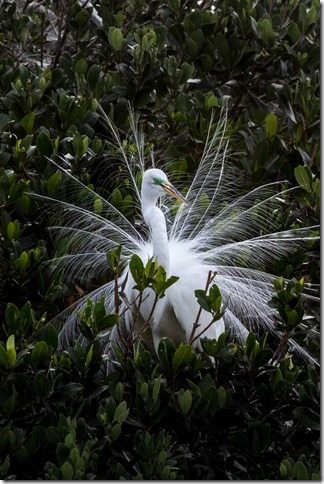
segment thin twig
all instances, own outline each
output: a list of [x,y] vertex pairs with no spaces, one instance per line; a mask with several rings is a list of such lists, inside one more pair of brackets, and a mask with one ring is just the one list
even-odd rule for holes
[[270,364],[274,364],[276,362],[274,361],[280,362],[287,347],[290,334],[289,332],[285,332],[285,333],[281,342],[278,348],[274,354],[270,362]]
[[142,332],[147,328],[152,317],[158,300],[159,298],[157,294],[155,294],[155,298],[149,315],[147,319],[143,324],[137,333],[132,342],[133,343]]
[[[193,325],[191,333],[189,339],[189,344],[192,344],[194,336],[196,329],[200,326],[199,324],[199,320],[201,315],[202,309],[201,305],[198,311],[196,319]],[[205,291],[206,293],[208,289],[210,284],[214,278],[214,276],[211,276],[212,272],[211,269],[208,273],[205,289]]]

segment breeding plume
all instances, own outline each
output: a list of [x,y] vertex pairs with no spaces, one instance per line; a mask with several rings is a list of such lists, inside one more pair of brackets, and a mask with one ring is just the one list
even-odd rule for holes
[[[309,240],[314,240],[313,227],[282,230],[276,213],[291,188],[278,195],[278,183],[269,183],[242,195],[239,178],[227,164],[226,115],[213,131],[208,133],[206,144],[196,173],[184,196],[172,183],[172,176],[154,166],[154,158],[152,150],[148,161],[143,139],[137,128],[136,120],[131,116],[132,133],[130,150],[108,118],[106,119],[120,154],[119,162],[121,177],[125,178],[137,215],[142,218],[140,224],[133,224],[110,202],[81,183],[66,168],[61,168],[73,189],[75,203],[53,199],[46,200],[59,209],[59,225],[50,228],[64,244],[69,240],[69,255],[57,256],[54,262],[55,268],[64,268],[71,284],[86,282],[107,272],[107,252],[122,246],[121,262],[125,268],[119,279],[119,285],[123,287],[124,301],[119,309],[127,331],[132,327],[132,319],[136,313],[137,323],[134,332],[149,319],[149,330],[141,335],[152,351],[156,350],[161,338],[167,336],[177,343],[189,341],[199,308],[194,290],[205,288],[208,274],[217,274],[214,279],[227,306],[222,318],[210,325],[211,315],[202,309],[199,319],[199,333],[206,330],[203,336],[216,339],[227,327],[232,336],[244,340],[251,329],[276,332],[276,311],[267,304],[274,294],[272,281],[273,275],[267,271],[275,262],[304,248]],[[139,255],[144,264],[152,257],[165,269],[168,277],[175,276],[179,279],[166,290],[165,296],[158,301],[151,315],[154,298],[152,290],[148,289],[140,305],[129,269],[129,262],[133,254]],[[111,281],[94,290],[65,313],[65,321],[60,334],[61,348],[73,346],[76,338],[81,338],[78,328],[78,314],[85,306],[87,297],[95,301],[104,295],[107,312],[115,312],[115,281]],[[104,351],[109,353],[112,339],[107,336]],[[302,352],[304,351],[292,340],[289,344]],[[192,343],[201,350],[199,337]],[[114,331],[113,339],[118,339],[118,334]]]

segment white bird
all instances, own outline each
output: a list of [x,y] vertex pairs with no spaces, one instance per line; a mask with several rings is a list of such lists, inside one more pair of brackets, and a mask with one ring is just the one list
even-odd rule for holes
[[[142,260],[146,263],[152,256],[163,267],[169,276],[174,275],[180,279],[166,292],[166,296],[159,300],[150,319],[150,324],[154,347],[156,352],[160,341],[164,337],[168,337],[178,344],[189,341],[195,321],[199,312],[199,334],[203,331],[203,335],[211,339],[218,338],[221,333],[225,331],[223,319],[218,320],[211,324],[212,317],[210,313],[201,309],[194,295],[196,289],[205,289],[208,273],[216,269],[203,262],[193,243],[189,240],[168,239],[166,220],[162,211],[156,204],[159,199],[167,194],[187,204],[186,200],[169,181],[166,175],[162,170],[153,168],[144,172],[141,191],[141,207],[143,219],[150,230],[151,237],[148,244],[145,244],[139,254]],[[144,293],[143,302],[138,309],[140,313],[137,326],[139,328],[149,319],[154,301],[152,288]],[[129,274],[125,290],[128,301],[136,301],[137,291],[133,289],[135,284],[133,279]],[[142,338],[152,350],[152,343],[144,333]],[[200,348],[200,340],[195,340],[192,346]]]
[[[138,130],[135,118],[131,116],[133,137],[130,143],[121,140],[119,134],[108,117],[106,119],[120,154],[120,172],[127,180],[127,190],[131,194],[137,213],[142,215],[146,225],[139,230],[111,203],[75,178],[68,169],[61,168],[72,185],[73,203],[48,197],[47,201],[59,209],[59,225],[50,227],[64,246],[63,255],[55,257],[54,264],[56,269],[64,268],[71,283],[78,281],[86,282],[107,272],[107,251],[123,246],[121,261],[126,267],[119,280],[119,286],[128,278],[124,290],[128,301],[136,306],[136,291],[127,267],[133,254],[139,255],[144,264],[153,256],[165,269],[168,275],[180,278],[166,292],[165,297],[159,300],[149,324],[153,337],[149,341],[146,333],[142,335],[152,351],[166,335],[177,343],[188,342],[199,308],[194,290],[205,288],[209,270],[216,274],[215,281],[227,306],[224,316],[210,326],[211,314],[201,311],[199,331],[208,328],[203,336],[216,339],[227,327],[234,337],[244,340],[251,329],[276,332],[276,311],[267,304],[274,294],[272,280],[274,276],[266,270],[276,261],[289,256],[318,238],[317,227],[310,227],[282,230],[278,209],[293,188],[277,194],[277,183],[268,183],[240,196],[240,178],[227,164],[226,115],[221,119],[214,133],[208,132],[206,143],[197,171],[184,198],[170,183],[164,171],[154,168],[154,157],[150,149],[150,169],[146,169],[148,164],[144,141]],[[96,301],[104,295],[107,312],[113,312],[115,307],[115,282],[111,281],[92,291],[67,312],[66,320],[60,334],[61,348],[73,346],[76,338],[80,338],[77,314],[86,306],[86,298]],[[152,306],[152,295],[147,294],[139,309],[138,322],[146,322]],[[126,305],[119,310],[126,311],[126,324],[129,329],[131,314]],[[291,340],[291,346],[308,356],[295,342]],[[108,337],[104,351],[109,352],[111,343]],[[69,239],[69,253],[65,254],[67,241]],[[200,349],[200,343],[198,338],[194,344]],[[174,197],[184,203],[174,203]],[[139,184],[142,178],[142,187],[140,191]]]

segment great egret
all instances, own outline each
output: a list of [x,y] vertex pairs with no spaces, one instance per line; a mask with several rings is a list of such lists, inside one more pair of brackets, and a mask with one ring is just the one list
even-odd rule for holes
[[[277,183],[268,183],[238,197],[238,176],[227,164],[226,116],[224,116],[213,133],[209,132],[200,163],[185,198],[171,184],[163,171],[154,167],[152,151],[150,163],[153,168],[149,169],[142,135],[138,131],[135,118],[131,117],[133,135],[130,150],[107,116],[106,119],[120,153],[120,171],[127,180],[127,186],[138,213],[142,212],[145,224],[140,231],[111,203],[75,178],[69,169],[59,168],[67,175],[76,203],[47,198],[48,202],[59,208],[59,224],[51,228],[66,247],[66,240],[70,241],[69,253],[55,258],[55,268],[64,268],[71,281],[86,281],[107,271],[107,251],[123,245],[122,260],[126,268],[119,281],[121,285],[125,280],[131,255],[138,254],[144,262],[154,255],[169,274],[180,278],[166,292],[165,297],[158,302],[150,323],[155,350],[162,336],[167,336],[177,342],[187,342],[199,307],[194,293],[195,289],[204,289],[209,271],[217,273],[215,281],[228,305],[223,317],[208,328],[204,336],[215,339],[226,327],[236,337],[244,340],[251,329],[258,328],[275,333],[276,312],[267,304],[274,294],[271,274],[265,269],[282,258],[287,257],[317,238],[314,227],[310,227],[282,230],[276,212],[283,199],[292,188],[277,194]],[[83,298],[70,310],[60,335],[61,348],[73,346],[76,338],[82,338],[78,329],[78,314],[85,306],[87,299]],[[107,312],[114,312],[115,281],[110,281],[85,296],[94,301],[104,295]],[[140,309],[140,317],[145,321],[150,311],[153,300],[148,295]],[[124,290],[129,301],[135,301],[132,279],[129,275]],[[203,311],[199,322],[202,328],[207,328],[211,316]],[[111,343],[108,337],[104,351],[110,352]],[[173,196],[183,202],[175,209]],[[304,352],[293,340],[291,345]],[[163,197],[166,193],[173,197]],[[157,206],[162,203],[162,209]]]
[[[151,332],[156,353],[160,340],[164,337],[169,337],[177,344],[189,341],[195,319],[200,309],[194,294],[195,289],[205,287],[208,273],[214,269],[202,261],[191,242],[184,240],[168,240],[166,221],[162,210],[156,205],[159,198],[169,194],[187,205],[186,200],[169,181],[166,175],[162,170],[153,168],[144,172],[141,191],[141,208],[143,218],[151,233],[150,243],[144,246],[140,254],[143,261],[147,261],[152,256],[162,265],[168,275],[176,275],[180,279],[166,293],[165,297],[158,301],[150,320]],[[219,320],[210,326],[211,316],[207,311],[202,310],[199,315],[199,331],[211,339],[219,336],[225,329],[223,320]],[[142,304],[138,309],[140,313],[140,321],[138,328],[149,318],[153,302],[152,291],[147,291]],[[136,301],[136,292],[133,288],[135,283],[129,274],[125,290],[128,301]],[[200,346],[199,340],[195,340],[192,346]],[[152,347],[148,338],[144,335],[147,345]]]

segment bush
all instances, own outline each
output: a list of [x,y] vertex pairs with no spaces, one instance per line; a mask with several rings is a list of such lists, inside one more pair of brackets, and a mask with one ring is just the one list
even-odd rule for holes
[[[122,352],[107,376],[100,369],[103,358],[98,337],[83,348],[78,343],[63,354],[57,354],[58,335],[51,323],[36,321],[32,309],[26,305],[20,310],[12,305],[7,306],[7,325],[14,331],[0,347],[1,395],[0,400],[1,428],[1,477],[13,479],[208,479],[319,479],[319,389],[317,371],[305,363],[294,364],[291,357],[284,358],[276,367],[270,362],[275,356],[264,336],[259,342],[251,332],[244,346],[228,342],[225,333],[216,341],[207,340],[203,343],[206,353],[215,359],[215,365],[207,369],[205,360],[194,352],[189,344],[175,347],[171,340],[163,339],[159,346],[159,362],[149,351],[140,349],[126,357]],[[37,332],[33,342],[27,341]],[[26,331],[20,336],[22,326]]]
[[[252,188],[264,181],[287,180],[287,184],[300,187],[283,206],[287,226],[312,226],[319,222],[320,184],[319,119],[319,0],[279,2],[240,0],[219,2],[171,0],[165,4],[155,1],[31,2],[3,0],[0,15],[0,165],[1,259],[0,412],[1,416],[0,469],[1,478],[32,479],[132,479],[319,479],[318,371],[297,356],[284,358],[275,351],[273,342],[251,334],[244,347],[222,338],[217,342],[205,342],[205,350],[216,359],[215,368],[206,368],[204,360],[185,345],[176,349],[170,340],[161,342],[158,361],[144,349],[124,357],[107,377],[100,371],[107,358],[102,354],[97,334],[85,349],[77,344],[65,354],[58,352],[57,328],[49,321],[89,288],[86,284],[76,287],[63,272],[54,274],[46,272],[46,262],[57,254],[43,214],[44,206],[32,193],[48,196],[65,195],[70,189],[57,166],[63,156],[74,176],[104,195],[129,218],[135,218],[131,195],[122,184],[118,168],[118,151],[110,146],[111,135],[102,115],[107,112],[121,133],[129,130],[128,103],[139,113],[148,145],[170,170],[189,180],[195,172],[212,115],[218,120],[225,100],[228,104],[231,161]],[[318,247],[311,244],[307,253],[280,264],[276,273],[287,278],[301,277],[315,284],[319,282]],[[294,281],[288,287],[278,280],[276,306],[280,312],[284,343],[289,325],[302,308],[291,303]],[[300,342],[308,350],[318,355],[318,346],[300,330]],[[307,310],[319,321],[317,304],[308,303]],[[103,282],[98,278],[89,283],[93,286]],[[269,364],[275,356],[278,365]]]

